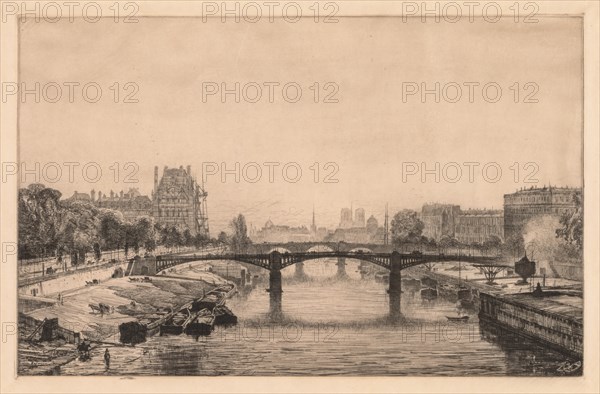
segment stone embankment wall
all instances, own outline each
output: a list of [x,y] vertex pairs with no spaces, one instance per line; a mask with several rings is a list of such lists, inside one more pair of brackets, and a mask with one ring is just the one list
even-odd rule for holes
[[580,358],[583,356],[583,323],[567,316],[538,309],[528,305],[498,296],[480,293],[480,309],[479,316],[481,320],[504,326],[519,334],[533,339],[555,349]]
[[59,293],[79,288],[85,287],[86,283],[94,280],[103,281],[111,278],[117,269],[123,270],[127,265],[127,263],[123,263],[109,264],[104,266],[88,268],[59,275],[47,280],[42,280],[32,283],[20,285],[18,290],[20,294],[24,294],[36,296],[53,296]]

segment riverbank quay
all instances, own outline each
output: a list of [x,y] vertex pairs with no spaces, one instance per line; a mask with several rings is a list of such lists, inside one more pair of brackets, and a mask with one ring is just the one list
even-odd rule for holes
[[537,290],[533,292],[506,294],[480,294],[480,310],[479,315],[480,321],[496,325],[508,331],[534,340],[578,360],[582,360],[583,354],[583,299],[580,292],[575,290],[553,290],[545,291]]
[[532,291],[533,287],[516,284],[517,279],[510,277],[499,277],[496,285],[490,285],[478,280],[460,280],[452,273],[441,271],[431,271],[421,268],[413,268],[408,271],[412,276],[422,279],[426,277],[436,281],[439,296],[454,302],[455,293],[443,291],[444,287],[457,288],[459,285],[470,290],[473,298],[472,307],[473,311],[478,313],[480,323],[504,339],[509,339],[515,335],[546,346],[574,360],[581,361],[583,354],[583,301],[581,284],[570,280],[563,280],[559,278],[547,278],[546,283],[551,286],[542,287],[542,278],[529,279],[540,288]]
[[406,270],[406,274],[418,279],[429,278],[437,282],[438,286],[439,295],[450,301],[456,301],[457,296],[456,290],[459,286],[470,290],[473,297],[472,309],[478,312],[480,306],[479,297],[479,293],[496,294],[530,293],[533,289],[535,285],[540,284],[543,290],[558,290],[581,291],[582,287],[582,283],[568,279],[551,277],[544,278],[540,277],[529,278],[529,284],[522,284],[518,283],[520,277],[516,277],[512,275],[498,276],[495,280],[493,285],[487,284],[480,271],[474,267],[463,266],[461,279],[456,268],[451,266],[443,269],[439,269],[429,270],[424,267],[413,267]]
[[[479,295],[482,291],[491,294],[503,291],[499,286],[493,286],[477,281],[468,281],[459,279],[457,276],[450,275],[443,272],[430,270],[420,267],[414,267],[406,270],[409,276],[421,280],[424,278],[428,278],[434,280],[437,284],[438,295],[454,303],[458,300],[458,295],[456,291],[460,285],[461,286],[471,291],[472,298],[471,309],[478,313],[480,304]],[[453,291],[444,291],[444,286],[449,286],[455,290]]]
[[[85,259],[77,264],[73,264],[71,259],[65,256],[60,259],[56,256],[51,256],[39,258],[23,259],[18,259],[18,272],[19,278],[24,278],[41,277],[58,273],[63,273],[95,265],[101,265],[110,262],[121,262],[130,259],[122,248],[118,250],[113,250],[103,251],[98,259],[91,253],[87,253]],[[193,246],[183,247],[171,247],[159,246],[151,251],[147,251],[144,247],[140,248],[137,254],[141,256],[149,254],[154,255],[171,254],[175,255],[180,254],[198,253],[199,254],[222,252],[225,247],[219,246],[210,246],[198,248]],[[130,250],[129,256],[133,255]]]
[[[51,258],[39,261],[35,259],[30,262],[19,260],[19,293],[35,296],[43,296],[56,293],[67,288],[75,288],[85,284],[85,280],[91,280],[95,279],[102,280],[114,277],[117,268],[123,271],[132,266],[134,262],[162,254],[182,255],[193,254],[203,255],[213,253],[222,253],[223,247],[211,247],[199,248],[191,247],[179,248],[175,250],[161,247],[150,253],[146,253],[143,249],[137,254],[127,257],[123,251],[115,251],[103,252],[101,259],[92,258],[75,265],[68,264],[64,261],[60,262],[57,258]],[[98,273],[98,278],[92,278],[94,273]],[[112,267],[115,271],[109,271]]]
[[127,265],[126,261],[104,263],[103,264],[80,268],[69,271],[36,277],[30,278],[19,278],[18,291],[20,295],[29,295],[35,297],[39,296],[46,297],[52,297],[57,294],[85,287],[88,282],[99,281],[104,281],[119,276],[123,276],[123,271]]
[[[57,368],[77,358],[76,344],[71,342],[62,334],[49,341],[31,340],[29,338],[37,321],[52,320],[57,323],[57,332],[72,332],[80,335],[81,340],[86,339],[92,343],[92,347],[104,347],[125,346],[119,342],[119,324],[141,320],[177,309],[213,290],[216,286],[211,283],[170,278],[152,277],[150,282],[133,281],[126,277],[109,279],[91,286],[87,286],[62,293],[62,302],[51,303],[47,302],[35,304],[40,308],[34,307],[29,296],[21,302],[22,320],[28,320],[31,324],[19,324],[19,348],[25,351],[19,351],[19,375],[40,375],[57,373]],[[101,359],[93,360],[85,362],[102,363]],[[107,309],[99,308],[102,303]]]

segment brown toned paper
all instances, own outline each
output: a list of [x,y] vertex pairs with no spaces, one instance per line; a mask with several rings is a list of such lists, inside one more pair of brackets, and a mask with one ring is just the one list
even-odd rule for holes
[[255,1],[121,1],[1,1],[1,247],[1,393],[172,392],[250,392],[599,393],[598,378],[598,63],[598,3],[593,1],[498,1],[494,2],[394,1]]

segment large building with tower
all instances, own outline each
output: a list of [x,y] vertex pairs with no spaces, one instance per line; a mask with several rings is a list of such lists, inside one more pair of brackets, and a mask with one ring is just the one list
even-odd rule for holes
[[67,200],[89,202],[101,208],[113,209],[122,213],[125,220],[131,221],[140,216],[152,216],[157,223],[169,226],[176,226],[188,229],[192,235],[202,234],[208,236],[209,232],[206,203],[207,194],[191,174],[191,165],[184,169],[182,165],[178,168],[169,168],[165,166],[161,177],[159,179],[159,169],[155,166],[154,173],[154,186],[151,196],[141,195],[137,188],[130,188],[129,191],[116,193],[111,190],[109,194],[105,194],[92,190],[90,194],[76,192]]
[[180,226],[189,229],[192,235],[202,234],[209,235],[208,219],[206,212],[206,200],[207,194],[191,174],[191,166],[188,165],[185,169],[181,166],[178,168],[168,168],[166,165],[163,170],[162,176],[159,181],[159,170],[157,165],[154,170],[154,189],[152,193],[152,215],[157,223],[163,224],[169,226]]
[[340,223],[337,229],[326,237],[328,241],[339,242],[341,241],[355,243],[385,243],[385,229],[379,226],[377,219],[372,215],[366,220],[365,210],[362,208],[358,208],[353,212],[351,208],[342,208],[340,215]]
[[547,186],[549,187],[535,188],[533,187],[520,189],[514,193],[504,195],[504,235],[508,238],[512,236],[520,234],[528,221],[537,216],[548,215],[559,217],[565,213],[572,212],[576,209],[576,197],[581,198],[581,188],[561,187]]

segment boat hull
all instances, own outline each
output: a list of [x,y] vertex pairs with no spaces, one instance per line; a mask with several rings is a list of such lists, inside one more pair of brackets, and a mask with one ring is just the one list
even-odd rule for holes
[[178,325],[161,325],[159,331],[159,335],[178,335],[182,334],[183,330],[183,327]]
[[187,335],[198,336],[206,336],[210,335],[213,330],[213,325],[209,323],[203,322],[194,322],[187,325],[184,331]]
[[456,322],[465,322],[469,320],[469,316],[453,317],[446,316],[446,317],[449,321]]

